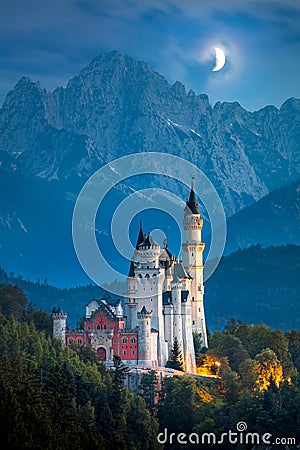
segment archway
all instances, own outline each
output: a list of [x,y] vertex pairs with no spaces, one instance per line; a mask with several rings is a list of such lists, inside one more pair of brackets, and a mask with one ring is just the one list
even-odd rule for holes
[[97,350],[97,352],[98,356],[101,361],[105,361],[106,359],[106,349],[102,347],[99,347]]

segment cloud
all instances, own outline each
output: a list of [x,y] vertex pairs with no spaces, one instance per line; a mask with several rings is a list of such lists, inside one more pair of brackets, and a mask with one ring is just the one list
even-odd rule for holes
[[[2,5],[0,21],[0,64],[3,69],[0,76],[0,98],[24,74],[42,82],[43,86],[51,90],[58,84],[65,84],[71,76],[75,75],[99,53],[116,49],[137,59],[147,61],[171,82],[179,80],[197,92],[208,92],[209,96],[230,93],[234,96],[234,86],[247,89],[246,83],[251,84],[248,96],[255,89],[254,82],[263,81],[263,77],[257,73],[257,66],[272,73],[275,81],[277,72],[284,76],[285,64],[291,72],[299,73],[299,62],[290,55],[299,53],[300,41],[299,21],[300,17],[300,2],[276,0],[227,0],[223,2],[215,0],[54,0],[50,2],[11,0]],[[215,46],[223,48],[229,60],[223,71],[213,78],[211,72],[214,57],[212,50]],[[263,84],[257,85],[257,89],[263,89]],[[295,80],[287,89],[296,85]]]

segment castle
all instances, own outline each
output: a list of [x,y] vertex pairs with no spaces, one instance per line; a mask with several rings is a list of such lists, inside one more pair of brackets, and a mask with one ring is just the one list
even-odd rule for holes
[[185,242],[182,246],[184,257],[184,262],[169,251],[166,239],[162,249],[149,233],[144,235],[141,222],[135,249],[128,276],[128,289],[124,296],[124,306],[119,300],[113,304],[104,299],[91,301],[87,306],[83,331],[69,331],[66,327],[67,315],[59,309],[53,311],[53,334],[62,340],[63,344],[68,346],[74,343],[80,346],[89,345],[96,350],[100,360],[111,361],[117,353],[126,364],[134,366],[164,367],[171,353],[176,338],[182,353],[183,365],[186,372],[195,373],[195,357],[193,341],[193,332],[200,334],[203,346],[207,346],[207,336],[203,300],[204,289],[203,280],[203,252],[205,244],[201,242],[201,232],[203,223],[192,183],[191,191],[184,210],[184,218]]

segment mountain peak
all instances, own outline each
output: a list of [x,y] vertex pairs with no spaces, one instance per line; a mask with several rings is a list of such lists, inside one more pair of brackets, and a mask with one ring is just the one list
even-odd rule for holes
[[280,108],[280,112],[286,112],[290,110],[299,111],[300,111],[300,99],[298,99],[294,97],[291,97],[285,101],[281,106]]

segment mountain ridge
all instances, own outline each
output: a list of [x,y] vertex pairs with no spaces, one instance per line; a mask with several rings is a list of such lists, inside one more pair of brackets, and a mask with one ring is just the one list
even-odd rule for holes
[[[8,152],[30,173],[50,180],[59,178],[67,179],[71,176],[87,177],[103,164],[123,155],[146,151],[162,151],[186,158],[202,169],[215,185],[223,201],[228,215],[257,200],[273,189],[293,180],[299,171],[299,156],[298,129],[295,125],[300,119],[300,100],[290,98],[279,108],[268,106],[253,113],[245,110],[238,102],[218,102],[212,107],[206,94],[196,94],[192,91],[187,92],[185,87],[179,80],[172,85],[148,64],[116,52],[100,54],[68,82],[65,88],[60,87],[49,93],[38,84],[23,76],[8,94],[0,111],[0,149]],[[290,115],[294,118],[291,124]]]
[[[68,285],[73,282],[73,273],[83,282],[82,271],[77,262],[70,233],[74,203],[83,185],[91,174],[108,162],[131,153],[133,166],[138,167],[138,152],[157,151],[173,154],[192,162],[208,176],[222,200],[227,218],[262,199],[270,192],[299,179],[300,119],[300,99],[289,98],[278,108],[271,105],[254,112],[247,111],[237,102],[218,102],[212,107],[206,94],[196,94],[178,81],[171,85],[166,79],[147,64],[115,51],[97,56],[64,86],[48,92],[38,83],[23,76],[7,95],[0,111],[0,185],[2,192],[0,222],[1,233],[0,246],[0,263],[7,262],[8,270],[15,270],[27,276],[51,278],[57,269],[56,278],[62,284],[60,264],[68,268]],[[187,193],[181,185],[165,177],[155,176],[152,180],[141,177],[130,181],[126,192],[116,191],[116,198],[122,200],[122,195],[148,187],[160,187],[184,199]],[[208,217],[202,211],[206,224]]]

